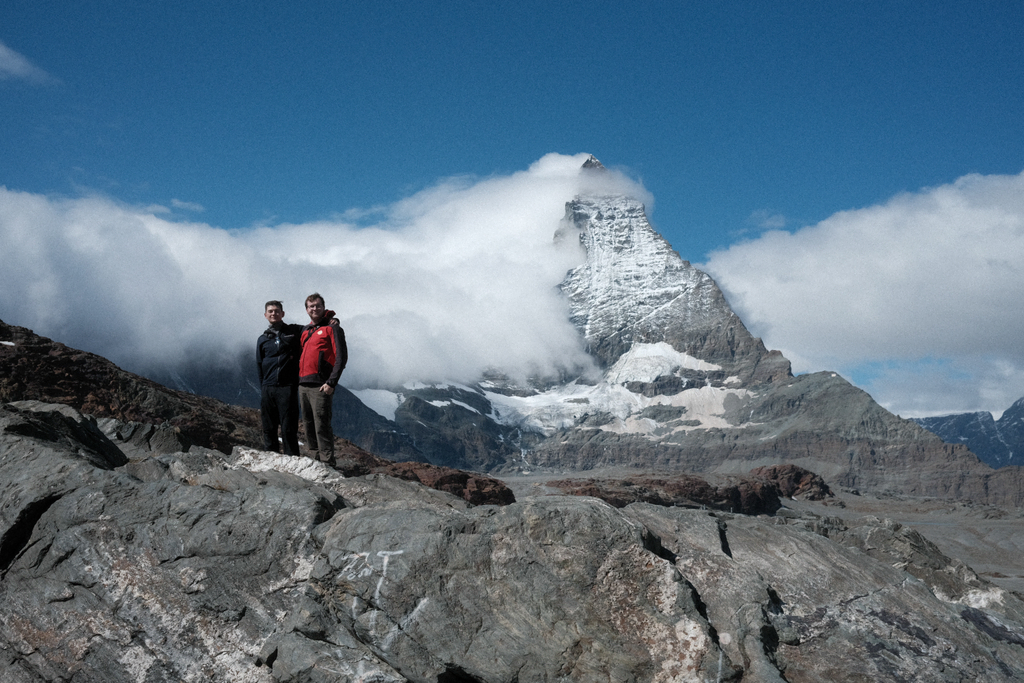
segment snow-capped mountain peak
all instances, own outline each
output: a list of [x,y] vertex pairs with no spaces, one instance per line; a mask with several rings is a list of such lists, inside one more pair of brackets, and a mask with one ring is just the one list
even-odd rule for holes
[[[710,363],[731,368],[738,363],[752,370],[768,352],[744,327],[711,277],[684,261],[650,225],[642,202],[623,196],[578,196],[566,204],[566,213],[555,239],[578,239],[587,254],[586,262],[569,272],[561,286],[570,304],[572,321],[582,333],[590,351],[605,368],[611,366],[636,343],[665,343],[679,352]],[[788,375],[788,363],[768,373]]]

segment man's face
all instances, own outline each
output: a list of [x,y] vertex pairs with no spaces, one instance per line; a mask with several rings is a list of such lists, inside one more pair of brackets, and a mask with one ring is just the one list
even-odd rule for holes
[[283,307],[275,306],[268,306],[265,310],[265,317],[271,326],[276,326],[283,321],[284,313]]
[[317,323],[324,317],[325,307],[323,300],[319,299],[315,299],[306,303],[306,310],[312,322]]

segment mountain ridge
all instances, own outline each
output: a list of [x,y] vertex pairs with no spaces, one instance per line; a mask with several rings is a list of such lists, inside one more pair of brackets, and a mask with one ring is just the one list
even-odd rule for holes
[[[963,445],[946,444],[926,430],[883,409],[865,393],[831,371],[793,377],[788,361],[749,333],[711,277],[684,261],[649,224],[642,203],[627,196],[577,197],[569,201],[555,240],[579,240],[587,261],[568,273],[561,287],[569,302],[571,318],[601,369],[601,377],[577,377],[560,383],[523,386],[484,380],[475,385],[398,388],[393,393],[397,428],[411,433],[428,460],[455,456],[459,467],[509,474],[530,471],[575,471],[611,467],[738,475],[758,466],[791,463],[817,473],[834,485],[877,491],[972,498],[1017,505],[1022,501],[1019,470],[994,473]],[[466,439],[468,424],[481,425],[474,439]]]
[[948,443],[964,444],[984,462],[995,469],[1024,465],[1024,397],[1016,401],[996,420],[990,412],[957,413],[923,418],[913,418],[914,422],[934,433]]

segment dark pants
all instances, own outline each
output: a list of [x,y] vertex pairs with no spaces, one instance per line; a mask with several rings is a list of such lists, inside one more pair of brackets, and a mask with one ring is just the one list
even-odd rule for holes
[[307,446],[315,459],[318,455],[320,460],[326,462],[331,460],[334,456],[334,437],[331,423],[332,415],[332,396],[319,391],[320,385],[308,386],[299,386],[299,398],[301,406],[302,418]]
[[285,455],[299,455],[298,438],[299,407],[297,385],[285,385],[283,386],[263,386],[261,393],[261,415],[265,450],[279,452],[278,426],[280,427]]

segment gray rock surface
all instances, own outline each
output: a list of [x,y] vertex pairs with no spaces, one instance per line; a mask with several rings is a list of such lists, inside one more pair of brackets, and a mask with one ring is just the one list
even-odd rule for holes
[[202,447],[125,462],[94,424],[66,409],[3,405],[0,416],[0,681],[148,681],[411,681],[437,683],[457,681],[712,681],[1017,680],[1024,676],[1024,610],[1016,596],[984,581],[909,530],[881,520],[846,521],[785,509],[776,517],[754,517],[634,504],[618,510],[590,497],[535,496],[507,506],[474,506],[449,494],[378,474],[348,479],[314,461],[239,448],[229,455]]
[[186,452],[192,446],[191,442],[180,430],[166,423],[158,425],[133,421],[124,422],[110,417],[97,419],[97,427],[124,453],[130,457],[165,453]]

